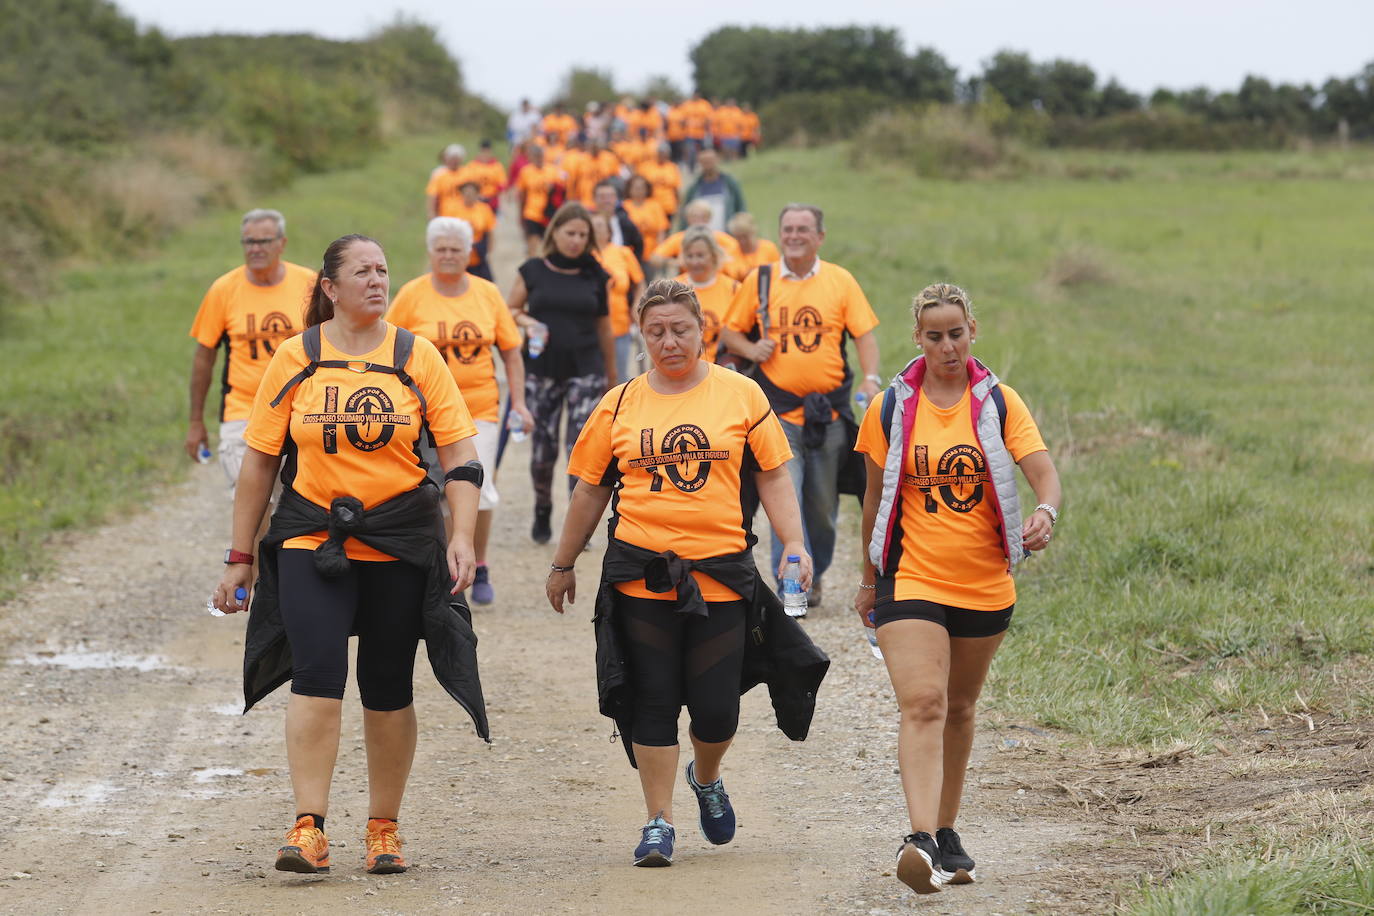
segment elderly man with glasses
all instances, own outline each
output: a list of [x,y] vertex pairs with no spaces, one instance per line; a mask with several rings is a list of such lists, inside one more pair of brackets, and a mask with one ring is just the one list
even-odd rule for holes
[[240,237],[244,263],[216,279],[204,296],[189,333],[197,341],[190,378],[190,422],[184,448],[191,459],[206,461],[209,457],[207,429],[202,416],[218,348],[225,349],[219,417],[219,459],[231,489],[236,485],[245,448],[243,436],[259,383],[278,345],[303,329],[303,307],[317,277],[313,270],[281,260],[286,243],[285,218],[276,210],[254,209],[243,215]]

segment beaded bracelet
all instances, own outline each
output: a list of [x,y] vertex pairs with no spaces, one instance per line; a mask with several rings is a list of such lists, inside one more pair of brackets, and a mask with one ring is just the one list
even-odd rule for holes
[[860,583],[858,588],[869,590],[876,590],[876,584],[870,585]]

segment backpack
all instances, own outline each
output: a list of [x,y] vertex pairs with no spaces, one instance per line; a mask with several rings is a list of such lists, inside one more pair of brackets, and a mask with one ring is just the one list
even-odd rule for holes
[[[757,275],[759,308],[757,314],[758,320],[745,337],[752,342],[758,342],[769,330],[768,307],[771,289],[771,263],[758,266]],[[718,355],[716,363],[750,377],[755,376],[758,371],[757,363],[735,354],[725,351]]]
[[[884,394],[881,416],[883,434],[886,441],[890,442],[890,428],[896,405],[897,397],[894,385],[889,387]],[[998,409],[1000,431],[1005,442],[1005,429],[1007,409],[1004,395],[999,384],[991,387],[989,395]]]

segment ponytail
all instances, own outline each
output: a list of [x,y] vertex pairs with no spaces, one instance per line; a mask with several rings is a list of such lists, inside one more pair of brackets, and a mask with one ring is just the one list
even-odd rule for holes
[[323,289],[323,282],[327,277],[332,283],[337,283],[339,267],[348,248],[358,242],[368,242],[383,247],[376,240],[361,234],[350,234],[338,238],[328,246],[323,257],[323,265],[318,272],[306,305],[305,314],[305,327],[312,327],[334,317],[334,303]]

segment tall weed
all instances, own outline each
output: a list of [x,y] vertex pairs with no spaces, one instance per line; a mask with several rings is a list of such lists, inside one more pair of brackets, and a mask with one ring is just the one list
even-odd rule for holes
[[1011,177],[1025,171],[1026,159],[1015,140],[997,135],[987,123],[975,113],[950,106],[931,106],[916,110],[887,110],[874,115],[858,133],[851,146],[851,161],[862,168],[876,164],[893,164],[910,169],[923,178],[962,179],[981,177]]

